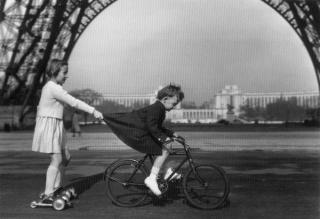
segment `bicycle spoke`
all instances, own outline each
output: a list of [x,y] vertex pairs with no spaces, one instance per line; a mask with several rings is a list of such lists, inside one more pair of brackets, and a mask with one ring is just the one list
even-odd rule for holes
[[206,209],[213,209],[217,207],[226,200],[229,191],[229,187],[228,182],[223,172],[218,168],[214,166],[208,165],[200,165],[195,168],[195,172],[192,170],[189,171],[184,179],[183,185],[185,194],[189,202],[196,207]]
[[137,167],[135,161],[125,161],[114,166],[107,177],[107,193],[110,199],[116,204],[120,206],[125,206],[127,207],[139,205],[142,201],[143,202],[147,195],[147,189],[142,181],[146,178],[146,173],[141,169]]

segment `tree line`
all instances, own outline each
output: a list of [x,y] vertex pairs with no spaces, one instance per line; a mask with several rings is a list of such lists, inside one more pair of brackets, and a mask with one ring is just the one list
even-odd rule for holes
[[320,113],[320,107],[314,108],[306,108],[299,105],[298,104],[297,98],[291,98],[287,100],[281,98],[276,101],[272,103],[267,104],[266,107],[251,107],[248,105],[241,106],[240,111],[241,113],[239,117],[246,120],[251,121],[274,121],[295,122],[316,123],[319,123]]

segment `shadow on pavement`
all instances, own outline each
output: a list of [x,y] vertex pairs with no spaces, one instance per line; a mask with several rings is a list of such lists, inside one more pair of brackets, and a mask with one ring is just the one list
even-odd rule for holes
[[68,185],[64,186],[65,189],[74,188],[75,192],[77,195],[78,196],[88,190],[95,184],[104,179],[104,173],[100,173],[93,175],[84,177],[80,177],[73,179],[71,179],[71,183],[67,184]]

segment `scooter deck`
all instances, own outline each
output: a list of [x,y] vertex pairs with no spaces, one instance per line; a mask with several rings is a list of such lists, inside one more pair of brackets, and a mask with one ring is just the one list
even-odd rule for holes
[[54,205],[51,203],[44,203],[40,200],[41,201],[32,201],[30,205],[31,208],[42,207],[51,207]]

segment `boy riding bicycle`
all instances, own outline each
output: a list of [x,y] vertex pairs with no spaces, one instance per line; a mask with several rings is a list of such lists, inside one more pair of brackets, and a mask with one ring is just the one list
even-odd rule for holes
[[[105,115],[105,120],[114,133],[127,145],[140,152],[156,156],[149,176],[144,181],[145,185],[157,196],[161,195],[161,192],[158,186],[157,177],[169,154],[169,150],[166,145],[170,142],[172,137],[184,139],[172,131],[162,126],[166,115],[166,111],[172,110],[177,104],[183,100],[184,96],[180,86],[169,84],[157,92],[157,101],[151,105],[129,113],[118,113]],[[172,169],[168,168],[165,175],[165,179],[171,175]],[[180,178],[179,174],[175,174],[172,178]]]

